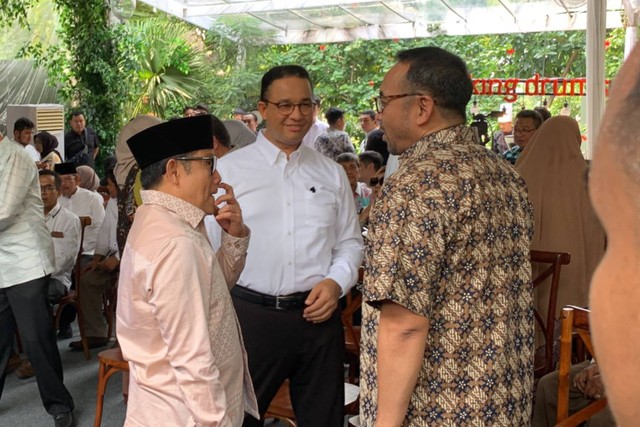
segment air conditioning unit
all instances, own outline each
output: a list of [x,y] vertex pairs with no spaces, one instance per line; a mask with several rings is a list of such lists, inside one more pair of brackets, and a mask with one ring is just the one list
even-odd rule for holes
[[35,125],[34,134],[39,132],[46,131],[54,135],[59,143],[57,150],[61,155],[63,160],[65,158],[64,147],[64,107],[59,104],[25,104],[21,105],[11,104],[7,106],[7,135],[13,138],[13,130],[15,121],[22,117],[30,119]]

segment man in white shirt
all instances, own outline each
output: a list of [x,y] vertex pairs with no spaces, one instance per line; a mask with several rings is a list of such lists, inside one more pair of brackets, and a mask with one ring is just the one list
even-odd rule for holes
[[[71,276],[81,244],[81,227],[79,217],[58,203],[61,185],[61,178],[56,172],[48,170],[40,170],[39,177],[41,194],[44,207],[45,222],[53,240],[55,257],[55,269],[49,280],[49,300],[51,304],[56,304],[61,297],[67,293],[71,286]],[[75,318],[72,311],[70,315],[66,315],[61,318],[58,338],[71,338],[71,328],[70,324]]]
[[[303,67],[288,65],[273,68],[263,76],[259,112],[268,122],[254,144],[230,153],[219,161],[220,176],[233,187],[247,225],[252,233],[245,268],[236,286],[231,291],[249,356],[249,366],[262,416],[284,380],[288,378],[297,422],[304,427],[335,427],[343,425],[344,390],[343,354],[344,340],[337,300],[355,284],[362,257],[363,244],[350,186],[341,166],[301,142],[312,124],[313,94],[309,75]],[[244,426],[260,426],[260,422],[246,416]]]
[[[117,185],[112,169],[106,173],[109,196],[105,217],[98,232],[93,258],[89,264],[83,271],[80,281],[80,290],[78,302],[82,310],[84,331],[90,349],[106,345],[108,341],[107,332],[107,325],[103,313],[103,295],[111,292],[117,278],[120,259],[117,241],[117,222],[118,218],[117,195]],[[82,342],[78,340],[70,343],[69,346],[72,350],[83,351]]]
[[322,121],[318,119],[319,108],[321,103],[321,99],[317,95],[313,95],[313,104],[312,119],[312,123],[309,129],[305,135],[302,141],[303,144],[315,150],[315,142],[318,136],[325,133],[329,130],[329,124]]
[[103,206],[104,200],[98,193],[87,190],[78,186],[79,179],[75,165],[71,163],[61,163],[54,166],[55,171],[61,175],[62,182],[61,191],[63,197],[59,198],[59,204],[80,217],[86,216],[91,218],[91,225],[86,227],[84,236],[82,252],[83,262],[83,266],[91,260],[95,250],[98,232],[105,217],[105,211]]
[[27,153],[32,158],[34,162],[40,162],[41,157],[33,144],[31,143],[35,126],[33,122],[27,118],[22,117],[17,120],[14,125],[14,141],[22,145]]
[[56,427],[74,426],[73,413],[74,401],[63,383],[62,366],[50,317],[47,296],[48,291],[47,278],[54,270],[54,257],[52,240],[45,224],[36,167],[33,161],[18,143],[5,138],[0,144],[0,221],[0,396],[4,385],[6,374],[5,370],[15,336],[16,326],[20,328],[21,339],[27,356],[35,369],[40,396],[47,412],[53,416]]

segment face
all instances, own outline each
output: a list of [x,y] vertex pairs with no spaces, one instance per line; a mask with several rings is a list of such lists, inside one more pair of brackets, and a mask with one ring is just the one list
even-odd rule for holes
[[183,114],[183,117],[192,117],[197,115],[197,113],[195,109],[188,108],[190,109],[186,109]]
[[352,190],[356,188],[358,179],[360,176],[358,163],[354,161],[350,161],[346,162],[340,163],[344,169],[347,175],[349,182],[351,184]]
[[366,114],[362,114],[364,115],[360,115],[359,122],[362,129],[365,133],[368,133],[375,129],[377,125],[376,121]]
[[519,147],[524,148],[531,139],[535,133],[537,129],[536,123],[534,119],[530,118],[517,118],[515,122],[515,126],[513,127],[514,141]]
[[40,187],[42,200],[44,205],[45,211],[49,211],[54,208],[57,202],[59,195],[59,193],[55,186],[55,180],[53,176],[48,175],[39,176]]
[[84,117],[81,113],[80,115],[74,116],[71,119],[70,124],[72,128],[77,134],[81,134],[84,130],[86,126],[86,122]]
[[32,138],[33,134],[33,129],[25,129],[21,131],[14,131],[14,140],[24,146],[28,145],[30,142]]
[[62,195],[66,197],[71,197],[76,191],[78,186],[79,178],[77,174],[71,174],[67,175],[62,175],[61,178],[62,181],[61,190]]
[[508,133],[512,132],[512,122],[509,121],[509,122],[498,123],[499,125],[500,130],[504,133]]
[[308,80],[296,77],[286,77],[273,81],[267,92],[267,99],[271,102],[267,103],[261,101],[258,105],[260,113],[267,122],[264,136],[284,152],[292,152],[296,150],[312,124],[312,114],[302,114],[299,107],[295,107],[290,114],[284,115],[279,112],[275,104],[284,103],[297,104],[305,102],[312,103],[312,93],[310,84]]
[[[380,122],[380,127],[384,132],[384,139],[387,143],[389,152],[395,155],[401,154],[414,143],[417,141],[408,128],[407,123],[407,119],[408,111],[412,103],[416,102],[416,97],[406,97],[402,98],[389,99],[385,104],[383,112],[378,114]],[[401,94],[407,92],[405,85],[405,77],[409,68],[409,64],[397,63],[389,71],[385,76],[380,87],[380,95],[387,96]]]
[[42,153],[43,149],[43,147],[42,143],[39,138],[35,138],[34,141],[34,145],[38,153]]
[[242,121],[242,120],[244,116],[243,114],[235,114],[234,112],[233,117],[233,119],[237,120]]
[[[179,160],[177,168],[181,171],[180,174],[181,179],[179,183],[180,198],[203,210],[206,214],[214,214],[216,211],[215,199],[213,195],[218,191],[218,186],[221,182],[221,178],[217,170],[211,173],[211,161],[207,160],[195,160],[184,162],[189,164],[190,172],[187,173],[185,168]],[[190,154],[188,157],[197,157],[214,156],[213,149],[209,150],[200,150]]]
[[251,114],[246,114],[248,115],[244,115],[242,120],[245,124],[251,131],[256,132],[257,127],[257,123],[253,115]]
[[362,163],[360,167],[360,180],[368,185],[371,178],[375,176],[376,172],[375,166],[372,162],[368,164]]

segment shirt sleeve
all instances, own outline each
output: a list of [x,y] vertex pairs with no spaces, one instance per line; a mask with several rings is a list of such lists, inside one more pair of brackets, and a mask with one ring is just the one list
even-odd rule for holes
[[340,179],[338,211],[337,234],[336,244],[333,249],[332,260],[327,277],[337,282],[341,288],[344,296],[356,282],[363,255],[363,241],[358,218],[351,189],[344,170],[340,167],[339,175]]
[[149,300],[153,314],[158,323],[160,334],[167,347],[167,355],[184,402],[198,426],[225,426],[228,421],[226,414],[226,398],[224,389],[219,379],[219,372],[212,355],[209,335],[208,312],[202,289],[210,286],[211,278],[204,267],[213,260],[207,258],[192,240],[184,236],[168,242],[160,251],[160,255],[149,268],[148,275],[150,279]]
[[67,272],[72,270],[74,266],[80,248],[81,228],[79,217],[70,214],[62,231],[63,235],[63,248],[59,256],[56,253],[56,272]]
[[[24,201],[28,191],[27,185],[32,181],[37,169],[35,163],[28,162],[16,153],[12,153],[3,161],[5,162],[0,170],[0,204],[0,232],[8,229],[14,222],[18,214],[23,208]],[[13,142],[5,140],[2,144],[9,144]]]
[[444,259],[445,247],[445,231],[447,227],[443,196],[440,191],[428,191],[420,187],[417,177],[407,179],[403,177],[386,181],[380,196],[375,203],[370,224],[366,256],[367,272],[363,289],[363,299],[374,306],[385,300],[393,301],[419,315],[429,317],[434,291],[441,280],[447,280],[446,266],[441,266],[438,261]]
[[245,266],[247,252],[249,244],[250,236],[240,238],[232,236],[221,230],[221,245],[216,254],[228,288],[233,287],[237,282]]

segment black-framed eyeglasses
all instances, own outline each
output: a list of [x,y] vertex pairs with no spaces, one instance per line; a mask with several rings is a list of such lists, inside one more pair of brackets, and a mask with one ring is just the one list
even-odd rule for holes
[[198,160],[202,161],[209,162],[210,168],[210,175],[214,175],[213,174],[216,168],[217,158],[216,156],[204,156],[192,157],[188,157],[184,156],[186,157],[176,157],[175,159],[179,161],[194,161]]
[[393,100],[402,98],[410,96],[423,96],[426,94],[420,93],[403,93],[405,94],[388,95],[384,95],[380,94],[380,95],[373,98],[375,105],[377,113],[382,113],[387,104]]
[[41,187],[41,193],[49,193],[57,190],[57,188],[51,185],[46,185]]
[[383,185],[384,179],[384,177],[379,178],[375,177],[370,179],[370,186],[373,187],[377,186],[378,185]]
[[279,113],[286,116],[286,115],[292,114],[296,106],[302,115],[309,115],[313,112],[314,103],[311,101],[307,101],[300,103],[296,103],[282,102],[278,103],[267,100],[263,100],[264,103],[274,105]]

